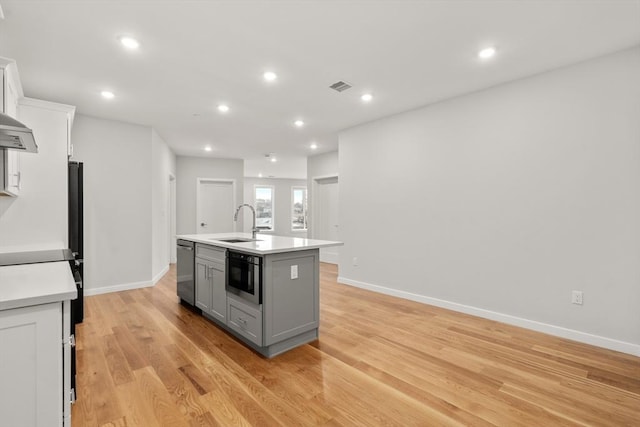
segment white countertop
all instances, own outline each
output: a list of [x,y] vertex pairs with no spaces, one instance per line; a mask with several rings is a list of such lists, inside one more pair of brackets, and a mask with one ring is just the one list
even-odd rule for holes
[[343,242],[319,240],[303,238],[279,236],[269,234],[259,233],[256,235],[257,241],[234,243],[221,241],[218,239],[240,238],[251,239],[251,233],[221,233],[219,234],[204,234],[178,235],[177,238],[194,242],[200,243],[261,255],[267,254],[288,252],[337,246],[342,246]]
[[68,261],[5,266],[0,267],[0,310],[43,304],[77,298],[77,289]]

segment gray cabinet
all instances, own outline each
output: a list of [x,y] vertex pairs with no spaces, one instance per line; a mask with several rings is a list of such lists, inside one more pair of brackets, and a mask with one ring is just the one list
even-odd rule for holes
[[319,327],[319,259],[317,250],[311,250],[267,255],[265,259],[265,285],[263,289],[264,317],[264,340],[263,345],[271,345],[297,336],[308,331],[315,330]]
[[226,324],[227,312],[227,296],[225,286],[225,262],[226,250],[209,246],[197,244],[196,247],[195,268],[196,284],[196,307],[200,308],[203,312],[211,317],[220,321]]
[[209,312],[211,303],[211,284],[208,273],[210,265],[209,264],[210,261],[196,257],[195,260],[195,305],[204,312]]
[[244,302],[234,296],[228,296],[228,320],[227,325],[233,331],[259,346],[263,346],[262,311],[258,308],[254,307],[253,304]]

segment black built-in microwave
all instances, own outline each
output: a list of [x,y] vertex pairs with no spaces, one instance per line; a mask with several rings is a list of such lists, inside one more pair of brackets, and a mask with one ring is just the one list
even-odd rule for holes
[[255,304],[262,304],[262,274],[263,258],[259,256],[228,250],[226,258],[226,287],[227,291],[231,292]]

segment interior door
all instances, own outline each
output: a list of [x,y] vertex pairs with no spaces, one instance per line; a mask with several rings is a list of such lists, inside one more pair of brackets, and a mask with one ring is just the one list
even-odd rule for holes
[[[338,177],[330,177],[332,178],[316,179],[316,201],[314,202],[315,210],[314,214],[316,219],[314,235],[316,239],[326,240],[339,241],[338,204],[338,196],[339,188]],[[338,247],[333,247],[329,248],[320,248],[320,261],[337,264],[339,257],[339,251]]]
[[197,202],[197,220],[196,229],[198,234],[207,233],[222,233],[233,232],[235,229],[235,223],[233,220],[235,200],[234,199],[234,185],[233,181],[227,181],[207,179],[199,179],[198,183]]

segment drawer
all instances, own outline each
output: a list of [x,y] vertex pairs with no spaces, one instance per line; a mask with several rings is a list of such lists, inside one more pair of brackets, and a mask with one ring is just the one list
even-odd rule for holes
[[228,294],[227,303],[227,326],[236,333],[256,344],[262,346],[263,339],[262,324],[262,311],[234,298],[232,295]]
[[225,262],[226,253],[226,249],[208,245],[196,244],[196,256],[202,258],[215,261]]

